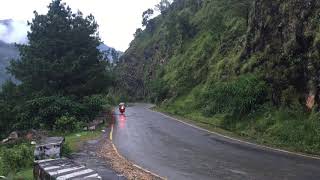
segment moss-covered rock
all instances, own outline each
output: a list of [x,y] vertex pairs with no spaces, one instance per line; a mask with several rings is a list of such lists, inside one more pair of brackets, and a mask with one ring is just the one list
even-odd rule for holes
[[[286,1],[274,0],[268,1],[260,0],[256,0],[250,16],[249,25],[247,36],[246,45],[242,55],[242,60],[240,65],[245,72],[255,71],[264,75],[264,77],[271,86],[273,90],[272,94],[274,103],[282,103],[281,99],[285,90],[292,86],[297,93],[297,98],[302,101],[307,95],[318,95],[318,88],[319,81],[316,77],[319,75],[317,71],[319,68],[319,51],[318,42],[320,2],[315,0],[298,0]],[[252,61],[252,57],[256,57],[259,53],[259,57]]]

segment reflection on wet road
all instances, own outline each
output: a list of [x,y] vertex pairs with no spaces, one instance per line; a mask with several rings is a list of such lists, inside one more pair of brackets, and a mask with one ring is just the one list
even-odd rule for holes
[[126,116],[124,114],[120,114],[118,120],[119,127],[120,129],[124,129],[126,124]]
[[188,179],[193,180],[231,179],[234,180],[252,179],[267,180],[299,179],[320,180],[320,160],[311,159],[268,150],[264,150],[255,146],[244,144],[221,137],[186,125],[155,112],[148,109],[149,105],[143,104],[137,104],[127,108],[125,115],[116,115],[116,122],[113,135],[114,142],[120,153],[128,159],[141,166],[169,179],[180,180]]

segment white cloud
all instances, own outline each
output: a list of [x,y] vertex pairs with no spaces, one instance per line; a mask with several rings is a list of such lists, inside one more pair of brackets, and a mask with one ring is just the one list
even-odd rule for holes
[[[99,30],[102,40],[107,44],[121,50],[125,50],[128,46],[133,37],[136,28],[141,27],[142,18],[141,17],[143,11],[149,8],[153,8],[160,0],[80,0],[62,0],[65,2],[76,12],[79,8],[85,15],[92,14],[94,15],[97,21],[100,26]],[[0,19],[8,19],[21,20],[25,22],[33,18],[33,11],[36,10],[39,14],[43,14],[47,12],[47,6],[52,0],[7,0],[0,5]],[[0,31],[0,36],[3,36]]]
[[5,42],[8,43],[18,43],[22,44],[27,42],[27,32],[29,29],[26,23],[22,21],[10,21],[8,25],[9,26],[7,26],[0,24],[0,40]]
[[7,27],[1,24],[0,25],[0,40],[2,36],[3,38],[5,36],[7,31]]

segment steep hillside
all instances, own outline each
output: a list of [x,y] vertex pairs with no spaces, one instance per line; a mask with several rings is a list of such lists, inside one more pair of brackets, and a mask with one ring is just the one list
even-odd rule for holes
[[270,87],[270,95],[274,104],[291,103],[296,100],[302,102],[307,99],[317,102],[319,80],[317,76],[319,67],[319,2],[314,0],[305,1],[301,0],[286,2],[275,0],[270,1],[254,0],[229,0],[225,1],[219,0],[180,1],[176,0],[159,16],[149,21],[144,31],[137,34],[135,39],[123,57],[119,72],[124,77],[121,82],[129,95],[138,98],[152,97],[161,101],[183,95],[187,93],[196,87],[204,85],[208,87],[216,82],[230,80],[241,75],[251,73],[264,80]]
[[205,127],[225,129],[260,142],[295,150],[320,154],[320,121],[319,107],[320,99],[319,89],[320,81],[320,40],[320,2],[316,0],[294,0],[290,1],[270,0],[176,0],[168,7],[162,9],[161,14],[153,19],[147,19],[146,28],[142,31],[138,30],[130,47],[121,58],[121,62],[117,68],[119,87],[123,95],[135,99],[149,100],[158,104],[161,110],[191,119]]
[[[123,73],[122,77],[121,86],[125,88],[130,96],[141,98],[148,96],[152,98],[160,98],[161,101],[167,98],[175,97],[188,92],[195,87],[216,80],[228,78],[234,74],[232,67],[226,68],[224,67],[234,66],[233,62],[240,56],[245,41],[250,8],[252,0],[210,0],[200,0],[196,1],[192,0],[176,0],[159,16],[153,19],[149,20],[148,24],[142,33],[136,34],[136,38],[132,42],[130,47],[124,55],[122,59],[123,64],[120,67],[119,73]],[[160,91],[161,97],[155,97],[155,91]],[[162,87],[166,89],[158,89]]]

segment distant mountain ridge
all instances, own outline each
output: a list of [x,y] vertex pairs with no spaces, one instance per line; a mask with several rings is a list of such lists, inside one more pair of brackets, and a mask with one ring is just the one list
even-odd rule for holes
[[110,63],[114,63],[115,64],[117,63],[119,59],[124,53],[106,45],[103,43],[97,47],[100,51],[104,53],[105,57]]
[[11,19],[6,19],[4,20],[0,20],[0,24],[2,24],[8,27],[10,26],[10,24],[14,21]]

